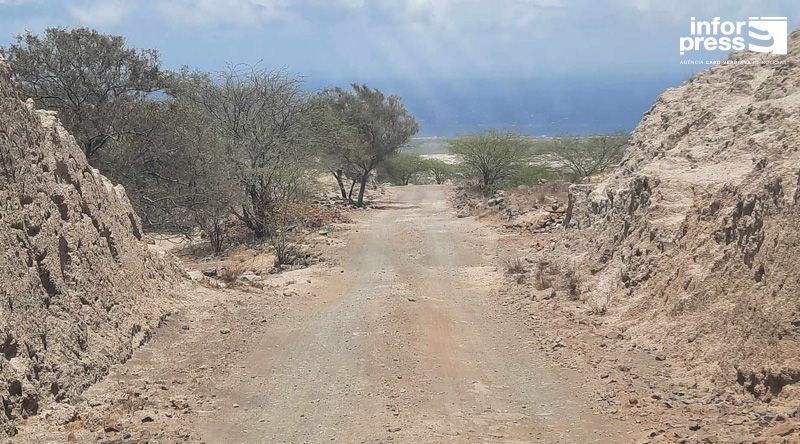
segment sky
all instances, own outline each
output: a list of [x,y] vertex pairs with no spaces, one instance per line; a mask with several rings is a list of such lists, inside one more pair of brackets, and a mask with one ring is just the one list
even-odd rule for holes
[[[800,24],[800,0],[749,1],[553,0],[45,0],[0,0],[0,45],[9,44],[15,35],[27,30],[37,33],[50,26],[85,26],[126,37],[129,46],[159,49],[163,66],[172,70],[184,65],[213,72],[230,63],[255,63],[304,76],[310,89],[360,82],[403,96],[408,107],[420,118],[423,135],[450,135],[491,126],[506,127],[533,134],[588,133],[631,129],[664,88],[677,85],[701,68],[679,64],[678,38],[688,33],[689,17],[743,20],[750,16],[787,16],[790,30]],[[726,54],[718,52],[706,56],[721,59]]]

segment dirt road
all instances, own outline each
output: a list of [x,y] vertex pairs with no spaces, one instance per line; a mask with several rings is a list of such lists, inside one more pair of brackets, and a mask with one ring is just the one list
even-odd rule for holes
[[439,186],[410,186],[392,189],[393,199],[381,202],[379,208],[363,213],[349,229],[328,239],[326,264],[269,277],[259,286],[219,290],[195,286],[186,292],[190,300],[160,328],[154,340],[85,393],[77,414],[65,407],[39,414],[22,427],[18,442],[86,441],[125,442],[202,441],[212,443],[398,442],[409,443],[464,442],[631,442],[635,425],[595,413],[590,376],[558,367],[542,352],[540,332],[505,311],[498,291],[506,284],[498,257],[499,239],[496,232],[471,218],[457,219],[448,203],[448,188]]
[[527,441],[566,442],[620,442],[622,432],[619,425],[593,414],[581,399],[580,378],[552,368],[525,342],[528,332],[494,311],[492,294],[499,279],[495,261],[485,255],[492,243],[473,219],[456,219],[447,203],[446,188],[434,186],[411,186],[397,190],[396,199],[373,211],[350,235],[341,262],[342,270],[315,284],[321,303],[310,312],[291,315],[274,325],[249,347],[252,351],[240,367],[241,373],[252,377],[219,381],[219,409],[198,421],[202,437],[210,442],[438,442]]

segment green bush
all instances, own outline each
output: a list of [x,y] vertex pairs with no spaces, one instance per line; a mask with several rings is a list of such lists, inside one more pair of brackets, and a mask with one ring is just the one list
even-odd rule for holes
[[487,192],[513,176],[516,170],[528,164],[529,152],[529,140],[519,134],[494,130],[489,130],[481,133],[464,135],[450,140],[449,145],[450,152],[458,156],[466,169],[472,177],[478,180],[483,190]]
[[385,172],[390,181],[397,185],[408,185],[413,178],[418,174],[426,170],[426,162],[419,155],[407,153],[401,153],[391,157],[386,161],[385,168]]
[[426,159],[424,162],[425,166],[425,170],[429,172],[432,179],[438,184],[442,184],[451,179],[455,178],[459,172],[459,166],[451,164],[438,159]]
[[531,164],[529,165],[521,165],[516,168],[510,176],[503,181],[501,185],[505,187],[514,187],[520,185],[536,185],[561,178],[562,173],[544,166]]

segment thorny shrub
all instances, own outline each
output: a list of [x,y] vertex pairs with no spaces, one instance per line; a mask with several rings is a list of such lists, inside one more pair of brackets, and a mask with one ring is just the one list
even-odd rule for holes
[[544,290],[553,287],[552,276],[554,272],[552,268],[548,262],[544,261],[540,261],[536,263],[533,275],[533,283],[534,287],[538,290]]
[[304,248],[298,243],[292,240],[286,232],[282,231],[277,234],[272,238],[271,242],[275,250],[275,257],[274,266],[278,268],[283,265],[296,265],[309,266],[313,261],[313,257],[311,253]]
[[219,271],[219,279],[224,282],[228,284],[236,282],[245,270],[241,265],[233,264],[234,265],[229,265],[223,268]]
[[580,294],[580,282],[578,277],[574,269],[568,269],[564,274],[564,278],[565,290],[567,291],[569,298],[573,300],[577,300]]

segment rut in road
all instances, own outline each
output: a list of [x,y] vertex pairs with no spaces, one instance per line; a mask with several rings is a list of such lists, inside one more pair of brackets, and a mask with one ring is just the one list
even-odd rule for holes
[[580,387],[583,377],[552,367],[541,353],[527,343],[530,331],[497,311],[492,299],[501,281],[492,255],[494,239],[473,219],[456,219],[447,202],[446,186],[411,186],[399,188],[393,201],[383,203],[348,235],[348,244],[340,259],[343,272],[330,275],[319,287],[319,302],[313,311],[276,323],[258,342],[242,366],[246,374],[262,377],[220,381],[219,392],[227,392],[222,409],[198,425],[209,442],[437,442],[621,442],[626,431],[619,422],[593,414]]

